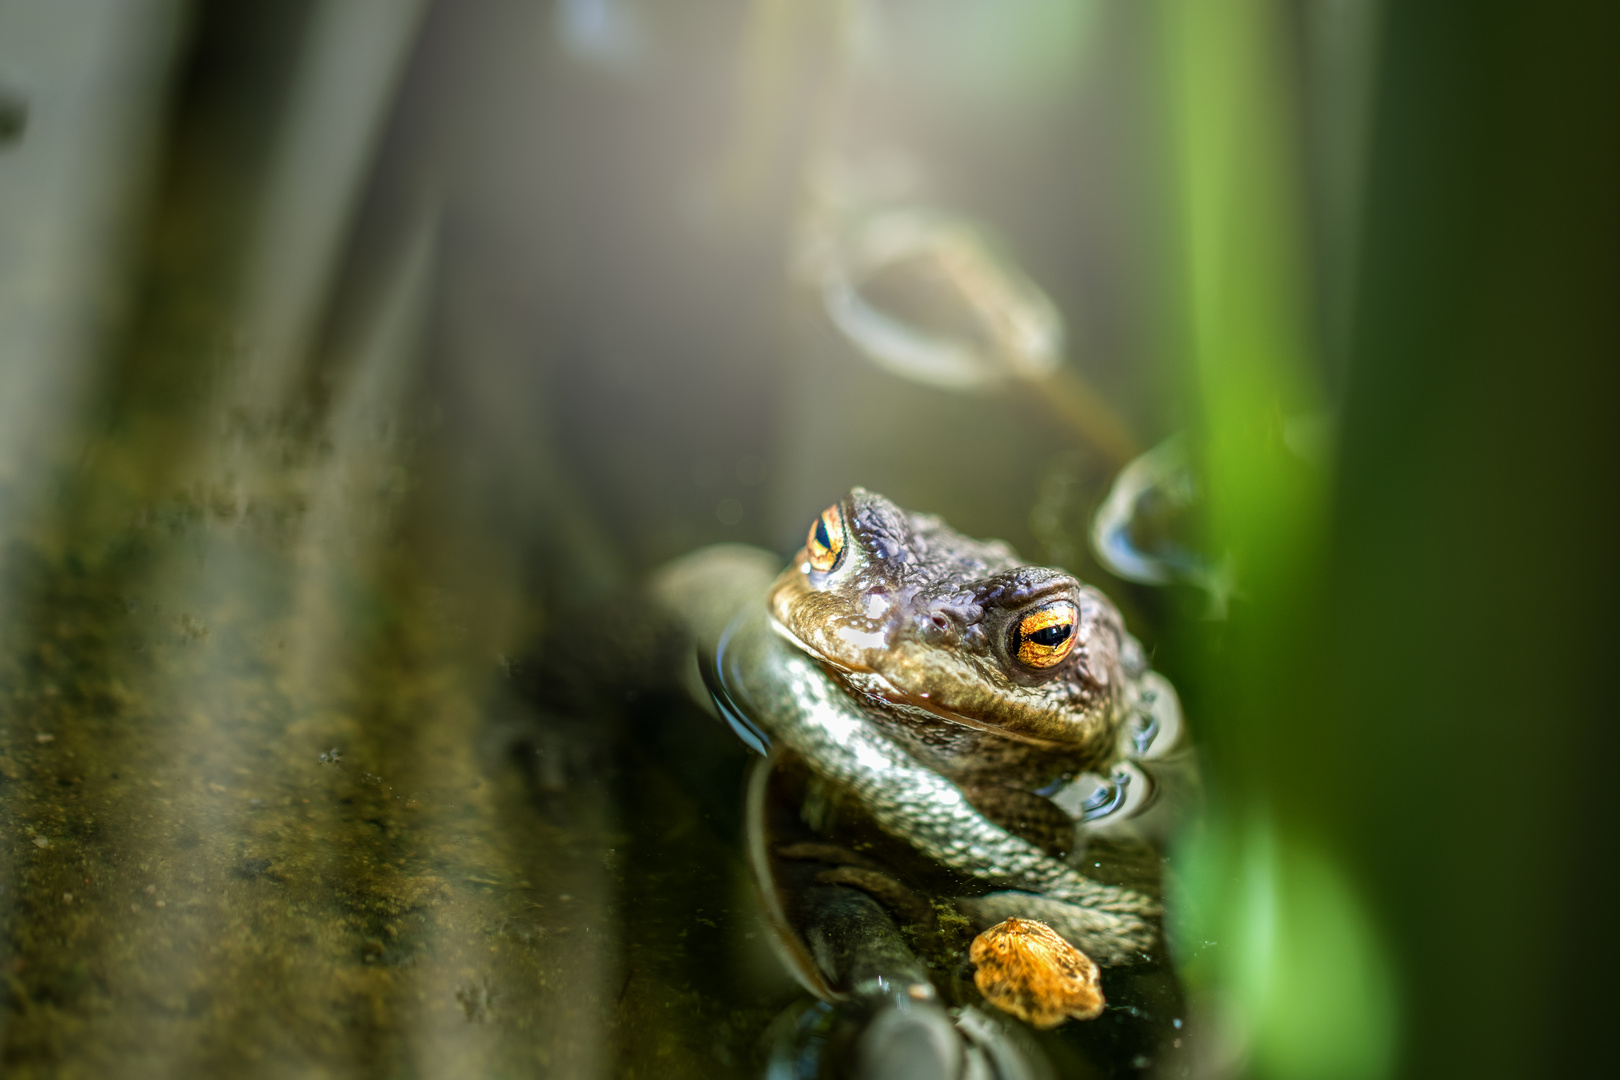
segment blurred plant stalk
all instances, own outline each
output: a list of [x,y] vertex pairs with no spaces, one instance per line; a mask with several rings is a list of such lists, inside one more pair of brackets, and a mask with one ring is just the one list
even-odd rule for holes
[[714,193],[726,212],[752,222],[768,204],[769,194],[784,175],[796,172],[806,148],[823,144],[843,102],[847,79],[847,45],[857,0],[839,0],[827,4],[793,0],[749,0],[738,59],[736,110],[728,140],[717,165]]
[[1103,455],[1113,466],[1122,467],[1140,454],[1140,444],[1124,420],[1071,364],[1060,368],[1044,379],[1032,380],[1030,384],[1037,400]]
[[123,278],[151,180],[167,74],[182,28],[182,5],[169,0],[104,0],[81,5],[69,19],[45,3],[16,3],[0,7],[0,76],[14,119],[0,146],[0,538],[0,618],[13,616],[11,541],[41,536],[47,494],[81,450],[86,402],[92,400],[101,356],[128,310]]
[[1174,169],[1180,294],[1177,349],[1196,402],[1193,455],[1204,479],[1206,550],[1230,552],[1241,595],[1228,625],[1199,635],[1207,643],[1194,712],[1211,769],[1212,793],[1208,818],[1182,839],[1176,857],[1178,896],[1169,908],[1188,982],[1220,1036],[1204,1067],[1210,1075],[1375,1077],[1391,1071],[1395,1046],[1392,962],[1330,825],[1343,811],[1298,776],[1335,763],[1301,758],[1295,733],[1319,714],[1313,696],[1326,561],[1328,474],[1290,449],[1284,431],[1288,418],[1320,411],[1324,398],[1310,336],[1312,302],[1292,84],[1285,62],[1286,7],[1266,0],[1217,5],[1167,0],[1160,12]]
[[916,383],[958,393],[989,393],[1008,390],[1048,411],[1118,469],[1140,452],[1135,437],[1123,420],[1065,356],[1067,333],[1063,315],[1047,294],[979,224],[960,215],[909,204],[869,206],[874,194],[861,190],[858,174],[852,192],[814,191],[802,230],[799,271],[818,289],[828,318],[860,354],[885,371]]

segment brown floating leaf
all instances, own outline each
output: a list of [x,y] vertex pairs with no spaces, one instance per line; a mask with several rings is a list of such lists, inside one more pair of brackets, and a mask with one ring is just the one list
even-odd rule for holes
[[1040,1029],[1053,1028],[1070,1019],[1092,1019],[1101,1014],[1105,1001],[1101,991],[1098,965],[1041,921],[1012,917],[980,933],[971,944],[970,957],[977,970],[973,980],[985,999],[993,1005]]

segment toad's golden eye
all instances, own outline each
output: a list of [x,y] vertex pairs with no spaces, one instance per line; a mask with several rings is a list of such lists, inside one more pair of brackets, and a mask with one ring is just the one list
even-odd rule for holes
[[844,531],[841,513],[838,506],[834,505],[825,510],[812,525],[808,534],[806,546],[811,567],[820,572],[830,572],[839,564],[844,548]]
[[1050,668],[1062,662],[1069,654],[1075,642],[1076,608],[1069,601],[1060,601],[1024,616],[1016,626],[1015,649],[1018,660],[1031,668],[1042,669]]

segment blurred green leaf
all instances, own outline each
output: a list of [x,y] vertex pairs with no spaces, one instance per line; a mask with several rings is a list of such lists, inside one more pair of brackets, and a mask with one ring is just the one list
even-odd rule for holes
[[1315,603],[1323,588],[1330,485],[1320,463],[1302,459],[1285,435],[1292,420],[1318,415],[1324,402],[1309,334],[1311,318],[1302,197],[1290,101],[1297,99],[1283,60],[1284,7],[1262,0],[1216,5],[1173,0],[1162,9],[1178,207],[1182,354],[1196,402],[1195,452],[1205,479],[1208,551],[1230,553],[1240,595],[1229,626],[1207,633],[1202,698],[1214,707],[1202,718],[1215,768],[1212,810],[1202,831],[1186,839],[1180,854],[1182,901],[1171,908],[1191,980],[1225,1028],[1224,1039],[1260,1076],[1367,1077],[1388,1073],[1394,1046],[1393,980],[1384,945],[1327,831],[1315,829],[1310,799],[1295,799],[1288,775],[1301,767],[1291,737],[1311,715]]

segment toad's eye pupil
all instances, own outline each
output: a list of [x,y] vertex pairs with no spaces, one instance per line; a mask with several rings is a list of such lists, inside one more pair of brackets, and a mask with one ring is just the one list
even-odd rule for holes
[[1017,625],[1011,644],[1017,660],[1029,668],[1041,671],[1055,668],[1066,659],[1075,645],[1078,619],[1078,611],[1071,601],[1059,601],[1024,616]]
[[819,519],[815,522],[814,531],[815,540],[824,548],[830,549],[834,546],[828,533],[825,520]]
[[1071,635],[1073,631],[1073,624],[1066,623],[1060,625],[1043,628],[1028,635],[1028,640],[1047,648],[1053,648],[1065,642]]

